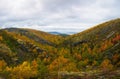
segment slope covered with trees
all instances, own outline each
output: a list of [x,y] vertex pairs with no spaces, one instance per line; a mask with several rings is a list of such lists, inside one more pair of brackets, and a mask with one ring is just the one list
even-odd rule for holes
[[[94,27],[79,33],[73,35],[67,36],[53,35],[45,32],[29,29],[13,28],[1,29],[0,32],[0,78],[4,78],[9,79],[7,78],[14,79],[47,79],[69,79],[73,78],[75,79],[79,78],[86,79],[84,78],[91,79],[98,79],[102,77],[108,78],[120,78],[120,48],[120,19],[115,19],[98,25]],[[113,74],[110,76],[108,75]]]

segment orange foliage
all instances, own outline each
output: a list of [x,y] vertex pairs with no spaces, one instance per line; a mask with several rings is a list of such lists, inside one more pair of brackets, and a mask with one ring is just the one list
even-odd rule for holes
[[65,58],[62,56],[60,56],[60,57],[54,60],[49,66],[49,70],[52,71],[59,71],[57,70],[64,71],[77,71],[77,69],[75,63],[71,62],[66,58]]
[[75,52],[75,57],[77,60],[81,60],[82,58],[82,56],[80,54],[76,53]]
[[56,59],[50,64],[49,69],[50,70],[59,70],[57,69],[61,66],[59,65],[66,65],[68,61],[69,60],[65,58],[61,56],[62,57],[60,57]]
[[116,54],[112,57],[113,61],[114,62],[115,62],[119,59],[120,55],[118,54]]
[[112,46],[113,45],[111,41],[112,40],[106,40],[102,45],[100,49],[102,51],[103,51]]
[[107,46],[107,44],[103,44],[105,45],[102,45],[101,50],[102,51],[106,50]]
[[110,70],[113,68],[113,65],[112,65],[110,60],[109,59],[105,59],[101,64],[101,66],[100,64],[101,68],[105,71]]
[[4,71],[2,70],[5,69],[6,65],[7,65],[5,61],[4,60],[0,60],[0,71]]
[[119,40],[120,42],[120,35],[117,35],[116,37],[112,39],[112,41],[115,45]]
[[38,65],[36,60],[33,60],[31,65],[32,65],[33,70],[34,69],[37,69]]
[[1,41],[3,39],[1,35],[0,38]]

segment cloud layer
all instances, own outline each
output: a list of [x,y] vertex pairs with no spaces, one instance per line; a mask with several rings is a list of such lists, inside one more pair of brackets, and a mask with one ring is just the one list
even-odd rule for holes
[[37,29],[45,31],[49,31],[68,32],[78,32],[86,29],[98,23],[99,23],[112,19],[119,18],[120,16],[120,7],[119,0],[80,0],[13,0],[15,1],[9,0],[0,0],[0,27],[4,28],[9,27],[15,27],[26,28],[30,28]]

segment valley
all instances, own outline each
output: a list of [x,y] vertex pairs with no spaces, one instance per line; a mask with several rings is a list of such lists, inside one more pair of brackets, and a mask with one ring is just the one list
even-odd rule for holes
[[120,19],[118,18],[119,19],[112,20],[95,26],[89,29],[79,33],[71,35],[58,34],[56,35],[41,31],[31,29],[17,28],[12,28],[0,29],[0,78],[7,79],[120,79]]

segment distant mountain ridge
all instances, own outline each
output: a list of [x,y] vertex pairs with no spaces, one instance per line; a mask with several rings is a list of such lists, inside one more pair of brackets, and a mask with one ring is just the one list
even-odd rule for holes
[[49,32],[47,33],[58,35],[62,34],[64,33],[56,32]]

